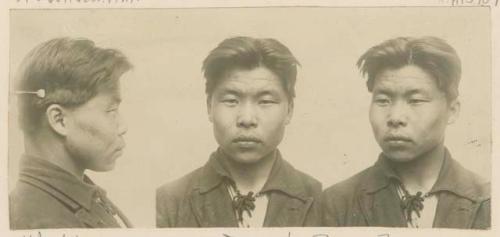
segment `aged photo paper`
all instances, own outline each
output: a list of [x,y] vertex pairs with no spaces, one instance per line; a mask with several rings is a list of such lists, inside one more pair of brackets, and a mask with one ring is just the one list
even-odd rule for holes
[[[322,236],[498,236],[498,126],[498,84],[500,3],[494,0],[336,1],[176,1],[142,0],[9,0],[0,3],[0,73],[0,165],[0,236]],[[415,169],[395,168],[400,185],[394,188],[394,206],[385,207],[382,199],[367,201],[355,195],[367,184],[376,179],[350,179],[385,157],[396,164],[409,156],[423,156],[421,150],[441,141],[445,140],[436,156],[446,157],[433,174],[428,168],[417,171],[433,182],[421,194],[411,196],[413,183],[405,181]],[[430,88],[419,80],[423,78],[440,78],[429,91],[401,92],[412,85]],[[267,170],[254,168],[261,151],[274,154]],[[397,48],[408,49],[405,59],[376,58]],[[255,170],[265,173],[256,190],[246,183]],[[208,171],[215,164],[213,172],[226,174],[230,179],[213,180]],[[401,213],[402,223],[390,222],[392,208]],[[211,199],[195,194],[199,193],[223,192]],[[390,80],[399,77],[408,80],[410,84],[398,84]],[[421,203],[424,211],[412,212],[409,208]],[[445,205],[443,195],[459,196]],[[242,83],[246,78],[259,79],[260,83]],[[424,109],[438,100],[443,102],[432,109]],[[370,206],[344,201],[350,198]],[[375,83],[366,83],[373,72]],[[460,80],[454,93],[454,77]],[[47,68],[45,78],[36,77]],[[390,46],[382,47],[389,40],[394,40]],[[228,163],[211,161],[229,159]],[[43,109],[36,114],[33,108]]]

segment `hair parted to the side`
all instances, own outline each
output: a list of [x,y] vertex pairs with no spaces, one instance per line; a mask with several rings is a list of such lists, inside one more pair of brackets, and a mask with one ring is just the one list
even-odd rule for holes
[[107,49],[96,47],[93,41],[81,38],[74,39],[70,38],[56,38],[43,43],[34,48],[23,60],[16,79],[17,83],[17,89],[23,91],[36,91],[41,89],[45,90],[45,96],[41,98],[33,95],[24,94],[18,96],[19,118],[21,129],[26,133],[31,133],[37,130],[47,107],[52,104],[58,104],[69,107],[82,105],[98,94],[99,91],[117,86],[121,75],[131,69],[132,65],[120,51],[113,49]]
[[261,66],[266,68],[275,73],[281,80],[291,101],[295,96],[295,85],[297,73],[297,67],[300,63],[286,46],[275,39],[269,38],[234,37],[223,40],[215,49],[214,48],[204,60],[202,69],[206,80],[206,93],[209,99],[218,81],[229,72],[235,69],[250,70]]
[[367,82],[368,91],[372,92],[375,78],[381,72],[387,69],[398,69],[407,65],[415,65],[422,69],[434,77],[439,88],[445,93],[448,100],[450,101],[457,98],[458,94],[458,88],[461,75],[461,61],[454,48],[442,39],[430,36],[418,38],[408,37],[401,37],[388,40],[371,48],[359,58],[357,65],[363,75],[368,77]]

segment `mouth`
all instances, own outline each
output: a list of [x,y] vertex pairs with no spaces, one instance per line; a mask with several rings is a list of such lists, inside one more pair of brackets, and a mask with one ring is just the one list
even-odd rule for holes
[[117,151],[123,151],[124,150],[126,146],[125,145],[121,145],[117,147],[116,150]]
[[233,139],[233,143],[240,147],[241,148],[252,148],[258,145],[263,142],[259,139],[254,137],[239,137],[235,139]]
[[117,147],[114,152],[120,156],[122,155],[125,148],[125,145],[121,145]]
[[398,145],[402,145],[413,142],[411,138],[404,136],[389,136],[385,138],[384,137],[384,142],[389,143],[387,144]]

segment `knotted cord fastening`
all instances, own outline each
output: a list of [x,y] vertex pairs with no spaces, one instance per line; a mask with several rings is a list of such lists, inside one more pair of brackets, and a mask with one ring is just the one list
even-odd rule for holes
[[253,192],[251,191],[247,194],[246,195],[242,195],[239,190],[235,188],[236,195],[233,197],[232,204],[233,208],[236,212],[237,213],[237,217],[240,222],[243,221],[243,212],[247,212],[250,217],[252,216],[251,213],[255,208],[255,203],[256,197],[255,197]]
[[430,193],[426,193],[425,195],[420,191],[418,191],[415,195],[411,195],[406,189],[403,184],[399,184],[399,186],[403,192],[401,203],[401,207],[404,213],[407,220],[407,222],[412,223],[412,212],[415,212],[420,219],[421,215],[420,214],[424,207],[423,203],[425,199],[426,198],[430,196]]

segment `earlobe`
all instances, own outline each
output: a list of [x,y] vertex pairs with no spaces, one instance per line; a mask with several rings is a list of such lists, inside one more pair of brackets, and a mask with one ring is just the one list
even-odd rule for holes
[[450,114],[448,120],[448,124],[452,124],[458,119],[460,112],[460,103],[457,99],[452,102],[451,102],[449,106]]
[[47,108],[46,113],[47,122],[53,131],[62,136],[66,136],[67,134],[66,113],[64,108],[57,104],[52,104]]

